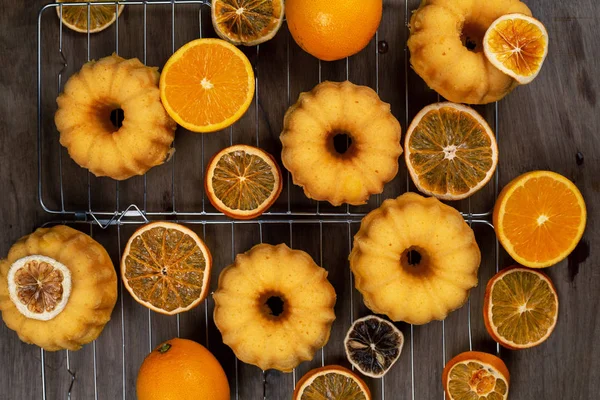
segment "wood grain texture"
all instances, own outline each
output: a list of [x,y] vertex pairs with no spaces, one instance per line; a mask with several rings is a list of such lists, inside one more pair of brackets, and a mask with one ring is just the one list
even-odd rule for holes
[[[596,383],[600,381],[600,350],[596,336],[600,330],[599,257],[595,250],[600,234],[598,219],[599,196],[600,120],[597,109],[600,86],[597,29],[600,18],[600,3],[594,0],[526,0],[534,15],[546,25],[550,35],[550,51],[545,66],[536,81],[517,90],[499,103],[497,121],[494,104],[477,108],[493,127],[498,126],[500,186],[529,169],[551,169],[573,179],[587,200],[589,218],[584,240],[569,259],[547,270],[556,285],[560,300],[559,324],[549,340],[537,348],[519,352],[500,350],[511,372],[511,399],[597,399]],[[72,162],[59,143],[53,120],[57,96],[64,83],[89,57],[86,36],[63,29],[62,47],[67,65],[59,82],[56,77],[63,67],[59,51],[60,28],[53,8],[42,15],[42,105],[43,203],[50,210],[120,211],[133,204],[146,211],[214,211],[202,190],[204,167],[213,153],[233,143],[257,144],[281,160],[279,136],[286,108],[322,80],[348,80],[377,89],[405,130],[415,114],[424,106],[440,100],[407,65],[407,22],[420,0],[384,0],[384,16],[378,34],[361,54],[333,63],[320,62],[299,49],[284,26],[274,39],[258,47],[244,49],[256,71],[258,95],[243,118],[229,129],[205,136],[178,129],[175,156],[169,163],[153,169],[145,176],[119,183],[91,176]],[[77,352],[42,353],[38,348],[21,343],[15,334],[0,323],[0,399],[65,399],[72,378],[66,366],[76,375],[71,399],[135,399],[135,377],[146,354],[161,341],[180,335],[206,345],[222,363],[231,385],[233,399],[289,399],[295,383],[310,369],[333,362],[347,366],[342,341],[352,321],[369,313],[352,284],[347,258],[358,222],[296,223],[188,224],[205,240],[214,257],[211,292],[216,289],[219,272],[233,261],[234,256],[260,242],[288,245],[306,251],[327,270],[338,297],[331,341],[312,361],[301,364],[292,374],[266,371],[238,362],[212,321],[212,297],[195,309],[178,317],[159,316],[136,303],[120,284],[118,301],[111,320],[98,340]],[[36,16],[44,1],[3,0],[0,85],[3,122],[0,126],[0,186],[4,194],[0,203],[0,256],[4,256],[13,242],[47,221],[71,218],[43,212],[37,197],[36,78]],[[468,348],[495,353],[496,347],[485,330],[481,316],[484,283],[495,273],[496,248],[492,228],[481,224],[473,225],[484,258],[480,271],[480,285],[472,291],[470,302],[443,321],[416,327],[397,323],[407,339],[402,356],[384,380],[366,379],[376,399],[442,399],[441,372],[445,361]],[[147,29],[144,37],[144,7],[127,6],[119,20],[118,47],[116,25],[90,38],[89,58],[99,58],[116,51],[124,57],[138,57],[149,65],[162,66],[173,50],[197,36],[214,37],[208,8],[197,5],[175,5],[175,31],[171,31],[171,5],[148,5],[146,12]],[[284,190],[272,211],[346,212],[346,206],[336,208],[306,198],[284,171]],[[138,224],[114,225],[105,230],[84,223],[74,225],[106,246],[117,268],[120,252]],[[401,159],[399,173],[380,196],[373,196],[367,205],[348,208],[352,212],[367,212],[386,199],[414,189]],[[485,212],[493,206],[494,186],[492,182],[468,200],[451,204],[464,212]],[[513,263],[502,250],[499,255],[501,268]]]

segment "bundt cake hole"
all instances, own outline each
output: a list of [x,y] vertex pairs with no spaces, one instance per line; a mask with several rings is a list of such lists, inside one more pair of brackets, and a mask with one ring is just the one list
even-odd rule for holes
[[285,297],[281,293],[269,292],[262,295],[259,301],[264,315],[271,319],[275,319],[279,320],[284,318],[287,314],[286,304]]
[[334,131],[331,135],[332,139],[331,144],[331,152],[335,155],[339,157],[348,157],[351,155],[352,143],[352,139],[351,135],[347,132],[343,131]]
[[464,46],[470,51],[478,53],[483,51],[483,39],[485,35],[487,28],[478,23],[467,22],[464,25],[461,34],[461,40]]
[[400,263],[403,269],[408,272],[412,274],[421,275],[428,275],[431,273],[431,269],[429,267],[429,258],[426,251],[419,247],[415,246],[411,246],[402,253]]
[[112,123],[114,127],[119,128],[121,127],[124,119],[124,111],[120,108],[115,108],[117,109],[113,109],[110,113],[110,120]]

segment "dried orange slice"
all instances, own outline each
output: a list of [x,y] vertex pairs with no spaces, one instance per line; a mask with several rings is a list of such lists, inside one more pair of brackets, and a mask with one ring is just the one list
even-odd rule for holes
[[489,333],[495,341],[510,349],[524,349],[538,345],[546,340],[552,333],[556,325],[558,317],[558,298],[555,288],[548,276],[540,272],[520,267],[512,267],[499,272],[488,282],[485,294],[483,312],[485,325]]
[[353,372],[343,367],[336,365],[330,365],[308,371],[297,384],[293,396],[293,400],[322,400],[326,399],[347,400],[371,400],[371,394],[366,384]]
[[252,219],[264,213],[275,201],[279,196],[282,190],[282,178],[280,170],[276,162],[272,156],[258,148],[246,145],[235,145],[219,151],[211,160],[208,165],[205,178],[205,190],[211,204],[220,211],[233,218],[240,219]]
[[548,171],[534,171],[522,175],[510,182],[501,192],[494,207],[493,222],[497,237],[503,247],[518,264],[533,268],[545,268],[562,261],[573,251],[580,240],[585,229],[587,214],[585,203],[581,193],[573,183],[562,175]]
[[472,108],[455,103],[445,102],[430,105],[421,110],[413,120],[407,132],[405,140],[405,161],[413,181],[421,192],[446,200],[458,200],[468,197],[486,185],[493,175],[497,165],[498,155],[497,145],[493,132],[485,120]]
[[175,52],[164,66],[160,79],[160,93],[162,102],[169,115],[179,124],[190,131],[199,132],[211,132],[223,129],[234,123],[245,113],[252,101],[255,88],[254,73],[249,60],[237,47],[221,39],[198,39],[188,43]]
[[493,355],[481,352],[469,351],[458,355],[447,363],[443,371],[442,380],[447,400],[506,400],[508,397],[510,378],[509,372],[503,361],[499,358]]
[[196,306],[207,296],[212,262],[211,254],[202,240],[191,230],[181,225],[167,222],[155,222],[146,225],[136,231],[130,238],[125,248],[121,262],[121,272],[124,285],[137,302],[157,312],[170,315],[186,311]]
[[491,24],[484,37],[484,52],[488,60],[498,69],[513,78],[521,84],[526,84],[532,81],[539,73],[548,52],[548,34],[543,24],[536,19],[522,14],[508,14],[499,18]]
[[[116,5],[95,5],[91,4],[89,8],[90,12],[89,18],[90,26],[90,33],[94,33],[99,32],[107,28],[114,23],[123,10],[125,6],[121,4],[118,8],[118,14]],[[69,28],[78,32],[87,33],[88,29],[88,7],[84,5],[80,6],[62,6],[62,23]],[[61,18],[61,12],[60,7],[56,7],[57,15]],[[64,2],[68,2],[71,0],[56,0],[60,3]],[[103,0],[88,0],[91,2],[97,2]]]
[[264,0],[260,1],[252,0],[212,0],[211,12],[213,25],[217,34],[223,39],[237,45],[253,46],[264,42],[271,39],[281,27],[284,16],[284,4],[283,0]]

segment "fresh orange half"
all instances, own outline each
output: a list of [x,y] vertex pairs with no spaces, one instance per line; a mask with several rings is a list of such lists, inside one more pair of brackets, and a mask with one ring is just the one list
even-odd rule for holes
[[179,124],[190,131],[199,132],[211,132],[223,129],[234,123],[245,113],[252,101],[255,88],[254,73],[249,60],[237,47],[221,39],[198,39],[188,43],[175,52],[164,66],[160,79],[160,93],[162,102],[169,115]]
[[186,311],[196,306],[207,296],[212,262],[211,254],[202,240],[191,230],[181,225],[168,222],[153,222],[138,229],[130,238],[125,248],[121,261],[121,272],[124,285],[137,302],[157,312],[170,315]]
[[558,297],[555,289],[549,277],[540,272],[520,267],[512,267],[499,272],[488,282],[485,294],[483,315],[486,328],[493,339],[505,347],[512,349],[524,349],[538,345],[546,340],[551,334],[556,326],[558,315]]
[[509,14],[496,19],[488,29],[484,37],[484,52],[488,60],[499,70],[512,77],[521,84],[526,84],[532,81],[539,73],[548,52],[548,34],[543,24],[536,19],[522,14]]
[[228,216],[238,219],[249,219],[257,217],[267,210],[275,202],[282,190],[282,178],[280,170],[274,158],[269,154],[258,148],[246,145],[236,145],[224,149],[217,153],[211,160],[207,168],[205,179],[205,189],[209,200],[213,206]]
[[405,161],[413,181],[421,192],[444,200],[458,200],[468,197],[486,185],[493,175],[497,166],[498,154],[497,144],[493,132],[485,120],[472,108],[458,104],[445,102],[430,105],[421,110],[413,120],[405,136]]
[[[97,33],[107,28],[114,23],[123,10],[125,6],[122,4],[117,7],[114,5],[95,5],[91,4],[89,8],[89,33]],[[88,8],[85,4],[80,6],[62,6],[62,23],[69,28],[80,33],[88,33]],[[61,7],[56,7],[56,11],[59,18],[61,17]],[[70,0],[56,0],[60,3],[65,2],[70,2]],[[101,1],[103,0],[88,0],[92,3]]]
[[585,229],[587,214],[585,203],[581,193],[573,183],[562,175],[548,171],[533,171],[520,176],[509,183],[501,192],[494,207],[493,222],[497,237],[503,247],[518,264],[533,268],[543,268],[551,266],[563,260],[573,251],[580,240]]
[[281,27],[284,16],[284,4],[283,0],[212,0],[211,12],[213,25],[217,34],[223,39],[237,45],[253,46],[264,42],[271,39]]
[[329,365],[309,371],[297,384],[293,396],[293,400],[322,400],[326,399],[345,400],[371,400],[371,395],[366,383],[354,373],[346,368],[336,365]]
[[510,374],[504,362],[499,358],[493,355],[486,353],[473,351],[469,351],[458,355],[448,362],[443,371],[442,380],[447,400],[506,400],[508,396],[510,380]]

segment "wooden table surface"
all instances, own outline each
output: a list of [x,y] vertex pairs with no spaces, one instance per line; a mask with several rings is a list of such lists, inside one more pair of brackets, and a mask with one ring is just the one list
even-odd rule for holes
[[[597,106],[600,78],[598,27],[600,20],[600,2],[593,0],[526,0],[534,15],[546,25],[550,35],[549,57],[536,82],[520,88],[497,104],[477,108],[498,131],[500,155],[499,168],[500,187],[519,174],[536,169],[550,169],[574,180],[586,199],[589,216],[585,237],[569,259],[547,270],[560,294],[560,315],[556,330],[544,345],[524,351],[500,351],[511,372],[511,400],[548,399],[597,399],[600,370],[599,256],[593,249],[600,236],[598,219],[599,193],[600,119]],[[385,0],[383,21],[376,37],[361,54],[339,62],[321,63],[299,50],[284,26],[272,42],[244,50],[257,70],[259,95],[244,117],[229,130],[204,136],[178,130],[175,159],[149,172],[146,178],[134,178],[117,185],[109,179],[88,178],[88,173],[76,166],[60,147],[52,119],[58,87],[57,74],[61,69],[58,23],[53,7],[44,12],[42,20],[42,199],[49,210],[94,212],[122,210],[133,204],[150,212],[213,211],[202,192],[202,170],[210,155],[232,142],[258,144],[279,158],[283,114],[300,92],[309,90],[321,80],[348,80],[378,89],[404,128],[422,107],[439,99],[407,66],[405,48],[407,33],[405,21],[420,0]],[[43,353],[37,347],[21,343],[15,334],[0,323],[0,399],[66,399],[71,379],[68,368],[75,374],[71,399],[134,399],[136,370],[149,350],[162,341],[178,335],[202,342],[219,358],[229,377],[234,399],[289,399],[295,382],[312,367],[333,363],[348,365],[343,354],[342,340],[353,319],[368,314],[357,291],[352,289],[347,260],[351,239],[359,224],[323,217],[321,222],[291,222],[273,217],[263,223],[233,224],[222,218],[206,217],[208,224],[190,224],[206,241],[214,256],[213,291],[219,271],[231,262],[233,256],[259,242],[284,243],[306,251],[326,269],[339,297],[330,343],[310,362],[302,364],[293,375],[267,371],[235,361],[232,351],[222,344],[211,317],[213,299],[178,318],[150,313],[121,291],[113,317],[98,340],[77,352]],[[36,38],[37,15],[43,1],[2,0],[1,64],[0,187],[3,193],[0,209],[0,256],[4,256],[13,242],[48,221],[74,220],[73,214],[51,215],[41,210],[37,189]],[[441,373],[446,360],[470,348],[494,353],[497,348],[486,332],[480,315],[485,282],[495,273],[495,242],[492,229],[477,222],[474,227],[484,258],[480,272],[480,285],[471,292],[471,302],[442,321],[416,327],[397,323],[407,339],[402,356],[384,380],[366,379],[376,399],[442,399]],[[171,6],[152,5],[147,8],[147,48],[144,52],[143,7],[128,6],[119,21],[118,53],[125,57],[145,58],[148,65],[163,65],[173,49],[199,36],[213,36],[208,9],[199,5],[175,6],[175,32],[171,43]],[[106,246],[118,266],[120,250],[141,219],[133,217],[128,222],[102,229],[92,224],[74,224]],[[63,83],[88,57],[87,36],[64,30],[62,47],[68,66],[63,72]],[[307,200],[299,188],[287,184],[273,211],[347,211]],[[352,214],[375,209],[381,199],[397,196],[407,190],[406,168],[401,160],[399,174],[380,197],[374,196],[366,207],[350,207]],[[117,50],[115,26],[90,38],[89,58],[99,58]],[[452,204],[463,212],[488,212],[494,202],[493,182],[469,200]],[[512,261],[501,251],[498,266],[507,267]],[[198,222],[203,218],[192,215],[187,222]]]

